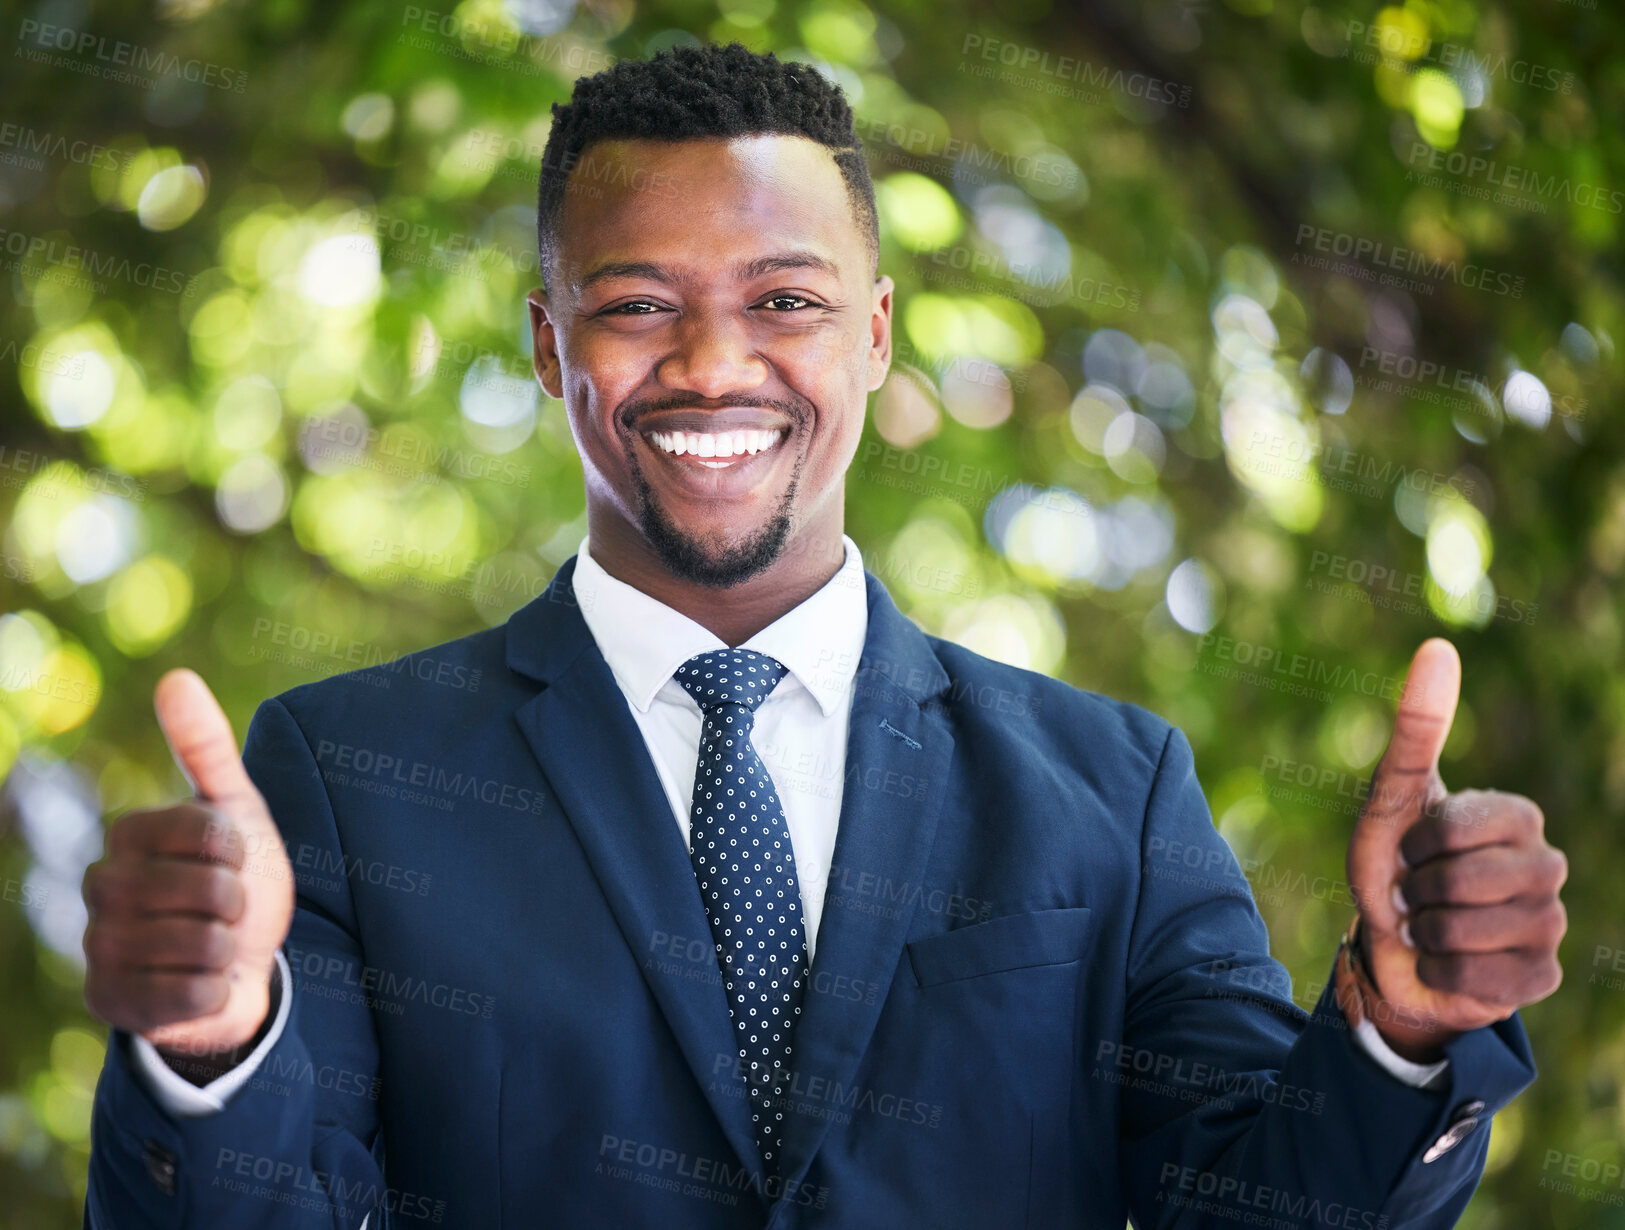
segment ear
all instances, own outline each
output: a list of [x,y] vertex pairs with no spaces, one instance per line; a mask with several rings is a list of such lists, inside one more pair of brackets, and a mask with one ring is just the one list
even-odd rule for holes
[[892,352],[892,309],[894,282],[888,275],[877,276],[874,284],[869,338],[871,347],[868,356],[868,376],[867,389],[872,392],[882,386],[889,370]]
[[538,380],[545,392],[554,399],[563,399],[562,372],[555,330],[549,312],[548,300],[544,288],[534,288],[526,295],[533,343],[533,367]]

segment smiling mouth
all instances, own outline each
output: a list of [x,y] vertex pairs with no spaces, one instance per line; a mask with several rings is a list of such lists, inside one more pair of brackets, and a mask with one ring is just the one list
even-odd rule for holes
[[783,440],[785,433],[782,429],[767,430],[741,430],[721,432],[648,431],[643,434],[650,443],[668,455],[688,458],[690,463],[714,469],[726,469],[773,450]]

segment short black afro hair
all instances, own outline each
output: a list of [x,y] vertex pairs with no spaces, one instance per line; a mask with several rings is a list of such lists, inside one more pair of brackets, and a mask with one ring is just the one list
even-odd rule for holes
[[648,60],[623,60],[596,74],[576,79],[569,104],[552,104],[553,122],[543,156],[538,188],[538,251],[544,280],[556,253],[559,222],[568,179],[587,147],[598,141],[622,139],[669,141],[777,133],[806,137],[830,148],[848,189],[856,219],[863,230],[872,269],[878,262],[879,240],[873,185],[850,107],[841,90],[808,64],[780,62],[772,52],[757,54],[736,41],[725,45],[678,46],[660,52]]

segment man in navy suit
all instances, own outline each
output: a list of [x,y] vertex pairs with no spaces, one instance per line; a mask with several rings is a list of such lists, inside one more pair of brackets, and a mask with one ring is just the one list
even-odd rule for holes
[[545,289],[529,296],[538,380],[565,405],[585,474],[588,536],[545,591],[503,624],[386,664],[295,688],[259,706],[242,752],[203,681],[181,669],[160,680],[155,708],[196,799],[121,816],[87,882],[87,1004],[113,1027],[96,1104],[86,1226],[101,1227],[1056,1227],[1299,1225],[1429,1230],[1453,1225],[1482,1173],[1491,1117],[1536,1074],[1517,1008],[1556,989],[1565,867],[1530,800],[1491,791],[1446,792],[1437,765],[1459,691],[1460,661],[1441,639],[1419,649],[1347,859],[1357,910],[1312,1013],[1295,1005],[1238,861],[1214,828],[1183,733],[1148,711],[990,660],[921,631],[900,613],[843,530],[844,477],[890,359],[892,280],[880,275],[873,193],[842,94],[816,73],[736,46],[680,49],[584,78],[555,116],[538,195]]

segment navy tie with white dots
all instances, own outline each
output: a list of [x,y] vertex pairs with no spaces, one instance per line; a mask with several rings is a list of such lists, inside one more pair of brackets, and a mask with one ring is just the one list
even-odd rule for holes
[[767,1169],[773,1172],[782,1139],[782,1097],[789,1078],[794,1023],[799,1015],[808,965],[797,878],[787,824],[777,792],[750,740],[756,708],[773,690],[788,668],[767,654],[736,648],[698,654],[677,668],[673,678],[698,702],[704,714],[691,813],[691,858],[712,931],[751,1098],[757,1138]]

